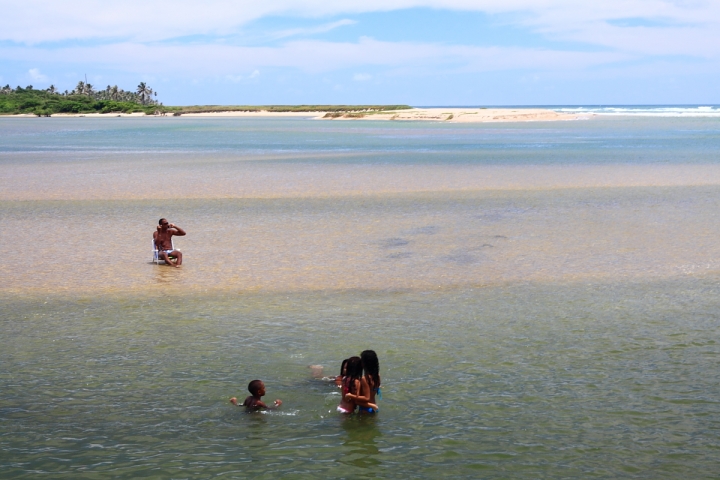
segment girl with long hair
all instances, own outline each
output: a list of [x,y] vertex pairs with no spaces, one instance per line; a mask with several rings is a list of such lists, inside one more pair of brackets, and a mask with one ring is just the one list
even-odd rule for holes
[[360,391],[356,394],[350,394],[349,398],[354,401],[359,408],[360,412],[373,414],[378,412],[378,408],[376,404],[376,396],[381,398],[380,389],[381,382],[379,372],[379,361],[376,354],[373,350],[366,350],[361,353],[361,360],[363,369],[365,374],[360,380]]
[[356,404],[353,398],[356,394],[360,392],[361,387],[362,369],[362,362],[360,357],[354,356],[347,359],[345,366],[345,375],[342,379],[341,387],[342,391],[342,397],[341,402],[337,409],[338,412],[347,414],[355,412]]

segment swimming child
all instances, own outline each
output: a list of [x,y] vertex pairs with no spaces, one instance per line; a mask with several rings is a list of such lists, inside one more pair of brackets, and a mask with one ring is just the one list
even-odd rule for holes
[[337,412],[349,414],[354,412],[357,405],[372,408],[377,410],[377,405],[369,403],[369,393],[367,383],[363,381],[362,374],[363,370],[361,357],[354,356],[349,358],[346,365],[346,375],[342,380],[342,399],[340,404],[337,408]]
[[[248,389],[251,395],[246,398],[241,406],[245,406],[247,411],[254,411],[262,409],[273,409],[282,405],[282,401],[278,399],[274,402],[273,407],[269,407],[262,401],[262,397],[266,394],[264,382],[260,380],[253,380],[248,384]],[[238,406],[237,399],[238,398],[234,397],[229,400],[234,405]]]
[[324,377],[323,373],[324,367],[321,365],[308,365],[308,369],[309,368],[311,372],[311,376],[315,379],[323,379]]

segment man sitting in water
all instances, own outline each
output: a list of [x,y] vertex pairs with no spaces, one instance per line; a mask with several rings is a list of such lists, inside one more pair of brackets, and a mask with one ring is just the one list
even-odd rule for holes
[[[186,232],[178,226],[169,223],[164,217],[159,220],[159,225],[153,235],[154,240],[158,253],[159,258],[165,261],[169,265],[176,267],[179,267],[182,263],[182,253],[178,250],[173,249],[171,238],[173,236],[182,236],[186,235]],[[171,258],[175,259],[174,263],[171,262]]]

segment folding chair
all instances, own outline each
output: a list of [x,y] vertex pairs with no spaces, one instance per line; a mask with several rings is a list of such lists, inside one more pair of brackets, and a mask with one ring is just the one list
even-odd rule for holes
[[[152,242],[153,256],[153,263],[158,264],[158,266],[161,262],[164,263],[166,262],[159,256],[159,251],[156,245],[155,240],[154,238]],[[175,251],[174,243],[173,242],[172,237],[170,238],[171,242],[171,251]]]

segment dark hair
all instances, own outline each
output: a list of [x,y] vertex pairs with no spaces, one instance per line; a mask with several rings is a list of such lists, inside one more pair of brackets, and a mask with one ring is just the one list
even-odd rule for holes
[[381,382],[379,374],[379,361],[376,353],[372,350],[366,350],[361,353],[362,364],[365,373],[372,381],[371,389],[372,388],[376,389],[380,387]]
[[248,389],[250,393],[254,396],[258,393],[261,387],[262,381],[260,380],[252,380],[248,385]]
[[162,224],[163,220],[167,220],[165,218],[161,218],[158,223],[160,225]]
[[344,359],[341,365],[340,376],[343,377],[346,375],[346,367],[349,359]]
[[346,382],[346,386],[349,392],[355,394],[357,393],[354,388],[355,384],[355,380],[359,380],[362,376],[362,361],[360,357],[354,356],[347,359],[346,369],[346,375],[343,381]]

